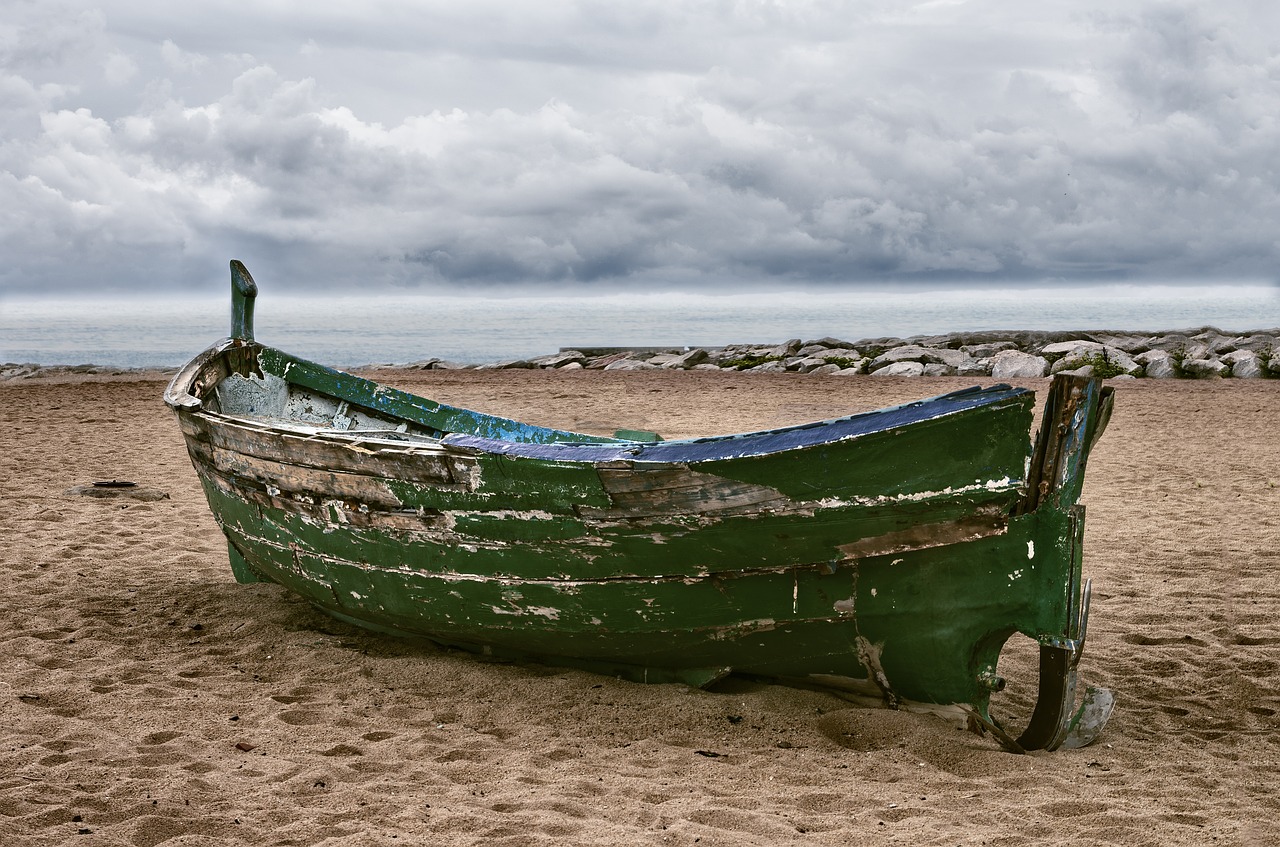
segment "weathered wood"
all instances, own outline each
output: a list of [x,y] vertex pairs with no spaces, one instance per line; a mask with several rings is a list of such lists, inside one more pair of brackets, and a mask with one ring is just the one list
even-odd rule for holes
[[243,263],[233,259],[230,264],[232,279],[232,318],[231,337],[249,341],[254,339],[253,317],[255,300],[258,290],[255,282]]
[[664,522],[590,518],[538,510],[466,508],[395,508],[323,495],[297,496],[202,464],[202,474],[232,499],[219,507],[221,512],[235,511],[237,499],[256,506],[248,519],[260,532],[288,534],[295,543],[319,552],[342,550],[346,558],[378,562],[385,552],[409,546],[425,553],[422,569],[451,573],[504,574],[533,578],[600,579],[667,577],[686,579],[741,575],[755,570],[783,571],[796,568],[835,569],[878,551],[899,549],[903,536],[913,532],[929,534],[919,542],[922,547],[956,542],[962,536],[938,530],[950,520],[964,527],[967,537],[999,529],[967,517],[984,510],[999,511],[998,504],[949,503],[945,509],[933,504],[853,506],[814,509],[798,505],[788,512],[761,513],[746,520],[731,520],[733,515]]
[[682,466],[668,467],[633,466],[629,468],[600,468],[597,473],[612,503],[608,508],[579,510],[586,515],[595,517],[630,518],[711,514],[726,515],[758,512],[772,508],[784,509],[793,504],[792,500],[779,492],[766,486],[728,479]]
[[434,402],[300,359],[270,348],[260,348],[259,358],[263,368],[293,384],[343,399],[351,403],[443,432],[469,432],[497,438],[511,438],[534,442],[616,442],[618,439],[574,433],[530,425],[497,416],[487,415]]
[[475,458],[454,456],[438,444],[409,444],[381,441],[371,437],[318,436],[314,434],[291,433],[274,428],[256,428],[229,421],[207,429],[207,438],[213,446],[261,459],[269,459],[306,468],[331,470],[400,480],[466,488],[469,475],[461,472],[460,480],[454,476],[453,467],[463,465],[475,466]]
[[1083,511],[1076,505],[1088,452],[1105,424],[1111,398],[1095,380],[1056,378],[1034,454],[1028,437],[1035,398],[1025,390],[1001,386],[961,391],[884,410],[757,433],[665,442],[629,430],[612,439],[554,430],[435,403],[253,343],[251,325],[239,318],[238,332],[194,359],[166,390],[215,516],[227,537],[236,579],[278,581],[336,617],[374,629],[423,635],[459,647],[587,667],[640,679],[709,681],[730,670],[765,676],[851,679],[893,707],[930,706],[990,721],[988,706],[1001,647],[1015,631],[1037,639],[1048,657],[1033,729],[1008,745],[1051,748],[1064,742],[1088,603],[1080,566]]

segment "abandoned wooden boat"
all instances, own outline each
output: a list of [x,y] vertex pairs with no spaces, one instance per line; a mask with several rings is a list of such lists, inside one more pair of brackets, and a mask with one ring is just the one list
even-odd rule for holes
[[[1089,689],[1077,706],[1076,669],[1085,640],[1090,584],[1080,576],[1084,509],[1078,505],[1086,459],[1110,412],[1110,390],[1091,378],[1055,377],[1039,437],[1031,444],[1034,393],[1004,385],[965,390],[868,413],[755,433],[669,441],[634,431],[608,437],[554,430],[444,405],[301,359],[253,340],[255,284],[243,264],[232,262],[232,332],[186,365],[166,389],[214,515],[227,537],[232,571],[240,582],[273,580],[337,618],[382,632],[416,635],[465,649],[598,671],[641,681],[707,684],[731,672],[843,687],[893,707],[950,711],[993,733],[1010,750],[1087,744],[1105,724],[1113,700],[1106,690]],[[1003,645],[1015,632],[1040,642],[1038,698],[1026,730],[1014,739],[989,715],[990,695],[1004,684],[996,669]]]

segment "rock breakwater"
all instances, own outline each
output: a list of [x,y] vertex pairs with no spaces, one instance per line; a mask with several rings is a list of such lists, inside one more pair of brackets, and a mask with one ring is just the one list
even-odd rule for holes
[[[531,359],[496,362],[474,367],[485,368],[642,370],[651,369],[709,369],[816,374],[888,376],[987,376],[999,379],[1037,378],[1064,372],[1118,379],[1280,378],[1280,329],[1235,333],[1204,327],[1190,330],[1163,332],[1078,331],[1062,332],[1028,331],[965,332],[904,338],[886,337],[848,341],[829,337],[808,341],[793,339],[780,344],[736,344],[719,347],[562,349],[557,353]],[[405,366],[413,368],[459,368],[464,366],[433,359]]]

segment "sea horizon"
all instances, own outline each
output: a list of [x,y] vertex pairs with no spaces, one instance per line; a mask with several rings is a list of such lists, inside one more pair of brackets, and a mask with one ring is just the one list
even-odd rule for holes
[[[282,292],[259,296],[255,312],[256,336],[263,342],[337,367],[409,363],[432,358],[471,364],[535,357],[573,348],[684,347],[779,343],[788,339],[833,337],[844,340],[1006,330],[1172,332],[1211,326],[1228,333],[1280,330],[1280,287],[1269,285],[1098,284],[1053,288],[803,290],[762,293],[631,292],[497,296],[417,293],[347,295]],[[229,331],[229,295],[9,298],[0,301],[0,362],[150,368],[176,368]]]

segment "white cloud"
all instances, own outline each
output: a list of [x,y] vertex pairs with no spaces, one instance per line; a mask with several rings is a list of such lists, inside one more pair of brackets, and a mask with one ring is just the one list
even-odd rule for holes
[[1273,159],[1280,133],[1280,53],[1267,37],[1280,13],[1237,1],[1212,7],[1131,1],[1090,10],[1066,2],[1011,7],[995,2],[900,4],[609,2],[515,4],[459,4],[266,4],[249,17],[235,4],[204,3],[169,21],[145,6],[72,4],[50,12],[30,3],[0,29],[0,196],[5,198],[0,244],[9,260],[0,285],[101,284],[143,264],[158,279],[190,266],[222,267],[230,254],[276,265],[320,285],[348,274],[389,282],[578,281],[765,278],[826,281],[959,276],[1030,278],[1089,275],[1258,277],[1275,273],[1279,215]]
[[138,64],[130,57],[124,53],[116,51],[109,54],[104,61],[103,71],[106,82],[113,86],[121,86],[133,80],[138,75]]
[[198,73],[208,66],[209,62],[208,57],[197,53],[184,50],[171,40],[165,39],[160,47],[160,54],[165,64],[172,70],[189,73]]

